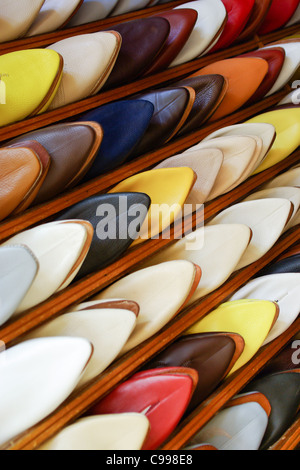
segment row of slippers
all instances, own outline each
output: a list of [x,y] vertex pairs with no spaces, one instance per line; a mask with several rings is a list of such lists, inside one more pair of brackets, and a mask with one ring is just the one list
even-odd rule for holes
[[[2,300],[1,323],[7,321],[17,310],[24,311],[37,305],[68,285],[75,279],[80,279],[108,266],[120,258],[130,247],[168,231],[171,225],[183,216],[186,206],[192,211],[200,205],[236,187],[252,174],[255,168],[267,154],[263,164],[269,167],[286,157],[299,146],[299,109],[279,109],[259,116],[254,122],[239,124],[222,129],[194,148],[182,154],[168,159],[156,168],[130,177],[111,189],[109,193],[92,197],[78,203],[56,215],[56,220],[24,232],[5,242],[5,245],[27,245],[39,262],[21,262],[21,258],[12,252],[3,264],[4,271],[14,265],[14,275],[18,276],[28,264],[25,286],[24,281],[12,284],[19,286],[19,294],[14,296],[13,306],[9,295],[6,301]],[[249,241],[249,229],[234,234],[231,228],[227,237],[217,229],[216,238],[210,237],[218,245],[218,235],[222,241],[227,238],[234,251],[231,262],[221,263],[233,269],[238,262],[240,268],[256,261],[270,249],[282,233],[299,224],[300,201],[299,190],[299,167],[295,167],[262,188],[240,203],[227,209],[212,221],[212,225],[233,223],[244,224],[251,228],[251,242],[246,254],[239,260]],[[276,134],[276,126],[267,123],[270,117],[278,118],[279,123],[284,127]],[[214,272],[212,278],[206,281],[209,288],[213,279],[218,280]],[[201,244],[202,239],[194,233],[195,241]],[[265,152],[274,140],[270,153]],[[73,239],[71,254],[69,239]],[[287,119],[295,112],[292,122]],[[241,139],[241,148],[235,148]],[[3,295],[8,292],[7,288],[3,288]],[[137,206],[141,216],[137,217]],[[6,206],[11,201],[6,199]],[[273,230],[268,229],[271,223]],[[211,250],[205,247],[206,252]]]
[[5,42],[52,32],[65,27],[72,27],[100,20],[108,17],[126,14],[145,8],[168,2],[161,0],[23,0],[21,5],[17,0],[6,2],[2,0],[0,5],[1,9],[0,16],[0,42]]
[[[272,271],[267,275],[263,271],[234,294],[232,298],[204,317],[147,364],[144,369],[122,384],[88,411],[86,415],[41,447],[46,450],[66,450],[95,449],[110,450],[135,449],[154,450],[161,446],[183,418],[196,409],[225,380],[249,362],[261,348],[279,336],[283,331],[281,321],[293,322],[299,314],[300,304],[299,288],[299,256],[300,246],[294,248],[268,267]],[[88,302],[75,306],[73,310],[37,328],[13,346],[0,354],[0,368],[5,386],[1,387],[1,446],[49,415],[74,391],[98,376],[118,357],[122,356],[128,350],[126,341],[147,322],[153,321],[153,312],[165,310],[173,301],[174,293],[184,281],[190,285],[185,297],[195,290],[195,279],[190,279],[193,269],[177,272],[167,263],[150,279],[141,272],[116,284],[121,288],[110,288]],[[292,423],[299,408],[299,370],[295,370],[295,361],[285,350],[274,363],[268,364],[266,377],[255,379],[197,434],[186,449],[208,448],[223,450],[250,450],[265,449],[273,445]],[[157,296],[152,295],[156,291],[155,276],[158,291],[162,292],[162,282],[167,276],[172,278],[173,289],[168,298],[166,290]],[[285,263],[286,271],[273,274],[272,269],[278,262]],[[148,307],[148,319],[144,317],[140,326],[138,318],[146,313]],[[134,424],[134,432],[125,432]],[[185,261],[178,261],[176,265],[184,265]],[[254,433],[249,433],[250,422]],[[295,256],[298,262],[295,268]]]
[[[204,70],[169,87],[142,93],[125,101],[118,101],[97,108],[80,116],[73,122],[59,124],[28,133],[6,143],[0,150],[1,178],[0,219],[22,212],[30,206],[49,201],[68,189],[97,177],[145,153],[156,150],[174,138],[182,136],[199,129],[208,119],[213,120],[233,112],[245,104],[255,91],[244,77],[249,74],[244,61],[256,61],[260,66],[264,61],[259,57],[229,59],[213,64],[214,70]],[[293,95],[289,94],[276,108],[253,118],[243,125],[222,129],[183,153],[163,162],[157,168],[187,166],[193,169],[198,178],[189,200],[201,204],[227,192],[235,187],[253,173],[261,172],[290,155],[299,145],[298,119],[299,108],[292,103]],[[288,66],[283,66],[279,75],[274,75],[269,85],[276,91],[282,88],[296,72],[300,62],[300,43],[295,38],[280,44],[280,50],[287,50],[286,58]],[[270,60],[276,58],[276,52],[271,48]],[[258,78],[258,71],[251,62],[252,69]],[[235,164],[235,172],[228,168]],[[259,49],[256,54],[264,54]],[[295,58],[295,50],[299,56]]]
[[[300,19],[300,13],[299,0],[195,0],[177,7],[180,9],[187,8],[193,11],[186,14],[186,33],[188,41],[198,50],[200,54],[218,50],[228,47],[237,40],[244,40],[256,34],[266,34],[284,27],[298,23]],[[168,2],[163,0],[38,0],[32,1],[26,0],[17,6],[15,1],[5,2],[1,6],[0,23],[1,29],[0,42],[10,41],[22,37],[30,37],[55,31],[65,27],[73,27],[100,20],[104,18],[117,16]],[[200,44],[196,44],[198,38]]]
[[[103,89],[107,89],[130,83],[140,77],[166,68],[176,56],[178,62],[183,63],[194,59],[200,55],[187,43],[178,56],[178,34],[175,20],[175,37],[166,44],[170,31],[170,20],[162,17],[150,17],[120,24],[108,31],[75,36],[62,40],[43,49],[33,49],[11,52],[0,57],[1,78],[0,85],[0,95],[1,107],[4,111],[0,116],[0,127],[62,107],[95,95]],[[287,84],[299,66],[300,61],[299,44],[297,40],[286,39],[240,57],[214,63],[193,74],[187,81],[180,82],[181,86],[193,88],[193,82],[198,89],[198,95],[203,91],[196,79],[203,75],[217,74],[223,76],[223,86],[219,84],[219,100],[211,110],[212,118],[217,119],[229,114],[250,101],[254,102],[279,90]],[[173,18],[175,9],[165,13]],[[188,50],[182,60],[178,59],[184,50]],[[195,103],[195,97],[191,96],[190,101]],[[196,109],[192,113],[195,119]]]

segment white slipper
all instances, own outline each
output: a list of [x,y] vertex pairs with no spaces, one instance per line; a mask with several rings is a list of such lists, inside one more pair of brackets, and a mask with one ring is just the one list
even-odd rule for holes
[[0,26],[0,41],[1,43],[14,40],[24,36],[39,13],[39,12],[42,7],[45,0],[9,0],[7,1],[1,1]]
[[43,34],[49,33],[57,30],[63,27],[68,21],[72,15],[82,2],[82,0],[45,0],[45,1],[37,17],[31,26],[29,30],[26,35],[28,37]]
[[125,277],[106,289],[92,300],[99,300],[115,298],[123,298],[136,301],[140,306],[140,314],[139,314],[136,327],[124,348],[123,347],[122,355],[134,348],[155,334],[173,318],[183,307],[198,284],[199,280],[195,283],[197,274],[195,265],[187,261],[182,260],[164,263],[137,271]]
[[14,313],[27,293],[33,282],[37,274],[39,267],[39,263],[31,251],[26,246],[13,246],[9,247],[0,247],[0,304],[1,308],[0,313],[0,325],[4,324]]
[[286,171],[273,179],[267,183],[262,187],[265,189],[269,188],[284,187],[288,186],[291,187],[296,187],[300,188],[300,167],[294,167]]
[[262,139],[263,145],[261,150],[261,154],[258,160],[263,161],[267,154],[270,150],[273,144],[276,137],[276,131],[275,127],[271,124],[265,123],[243,123],[222,128],[214,132],[205,138],[204,137],[203,142],[212,140],[216,138],[228,136],[244,136],[255,135]]
[[19,234],[4,243],[2,246],[10,246],[18,244],[25,245],[32,251],[39,263],[39,270],[29,290],[17,309],[16,314],[20,313],[41,303],[57,292],[68,286],[76,276],[88,252],[93,236],[93,228],[87,221],[69,221],[67,222],[55,222],[35,227]]
[[[300,66],[300,44],[296,42],[284,43],[280,41],[280,47],[284,49],[286,54],[285,60],[281,71],[275,83],[272,88],[267,94],[266,96],[270,96],[280,90],[286,85],[287,85],[289,81]],[[271,44],[273,45],[266,46],[261,49],[276,47],[276,43]]]
[[293,213],[291,217],[291,222],[293,218],[294,218],[300,207],[300,188],[295,187],[287,187],[283,187],[269,188],[263,189],[248,196],[244,201],[256,200],[261,199],[277,198],[288,199],[292,203],[294,208]]
[[117,4],[119,0],[84,0],[84,1],[79,10],[69,22],[67,27],[73,27],[81,25],[86,24],[104,19],[109,16],[113,9]]
[[45,337],[56,337],[60,336],[67,337],[82,337],[88,340],[93,346],[93,355],[78,385],[79,387],[85,384],[99,375],[114,361],[124,346],[132,332],[136,324],[137,318],[135,314],[129,310],[115,309],[93,309],[89,310],[77,311],[64,314],[36,329],[25,338],[30,339]]
[[0,397],[0,417],[2,425],[0,432],[0,444],[3,444],[35,425],[45,418],[64,402],[74,389],[92,354],[92,346],[87,340],[80,338],[46,338],[28,341],[12,347],[0,353],[0,374],[1,378]]
[[186,167],[191,167],[197,176],[197,179],[186,201],[186,204],[203,204],[207,199],[215,183],[217,177],[221,169],[224,160],[224,156],[222,150],[211,148],[200,150],[197,150],[188,152],[174,156],[165,160],[155,167],[155,169],[163,168]]
[[223,28],[227,17],[227,13],[224,5],[221,0],[195,0],[197,1],[188,2],[176,7],[176,9],[185,8],[190,8],[197,11],[198,15],[198,18],[194,28],[187,42],[181,51],[169,67],[174,67],[193,60],[204,53],[215,44],[218,39]]
[[119,0],[115,8],[111,14],[111,16],[116,16],[125,14],[145,8],[150,2],[150,0]]
[[[212,445],[219,451],[247,450],[251,451],[259,450],[262,441],[268,426],[270,411],[270,405],[262,405],[259,400],[255,399],[255,392],[252,399],[251,393],[240,395],[229,401],[226,407],[217,413],[201,430],[192,440],[186,450],[188,450],[193,446],[203,443],[208,443]],[[267,399],[261,394],[256,395],[261,395],[262,399],[267,402]]]
[[148,434],[150,426],[148,418],[142,414],[136,413],[124,413],[120,414],[106,415],[82,418],[64,429],[53,438],[47,442],[38,449],[40,451],[108,451],[114,450],[119,451],[136,451],[141,450]]
[[47,47],[57,52],[64,58],[64,64],[62,80],[49,109],[55,109],[78,101],[98,93],[108,78],[115,64],[121,45],[121,38],[118,33],[109,31],[73,36]]
[[241,269],[257,261],[269,251],[274,245],[282,234],[285,227],[289,221],[292,209],[292,205],[289,200],[273,198],[275,199],[266,199],[239,203],[228,208],[223,211],[212,220],[209,225],[236,223],[235,224],[246,224],[252,231],[253,236],[249,245],[237,266],[236,270]]
[[276,302],[279,306],[279,316],[276,322],[265,341],[264,345],[268,344],[282,334],[292,325],[299,315],[300,309],[300,274],[296,273],[281,273],[278,274],[263,276],[250,281],[246,285],[236,292],[230,300],[251,299],[268,300]]
[[249,165],[253,162],[253,158],[256,158],[257,144],[255,139],[251,137],[239,136],[225,136],[208,141],[202,142],[190,148],[183,153],[183,155],[199,150],[214,148],[221,150],[224,156],[223,163],[215,181],[213,188],[207,199],[209,201],[214,199],[226,193],[242,182],[245,176],[245,172],[249,169]]
[[156,265],[163,262],[183,259],[192,262],[200,267],[202,272],[202,276],[199,284],[189,303],[190,304],[210,293],[222,285],[230,276],[234,271],[237,265],[249,244],[251,239],[251,230],[246,225],[238,225],[230,224],[228,225],[219,225],[202,227],[181,240],[162,250],[158,254],[151,258],[146,262],[146,266]]

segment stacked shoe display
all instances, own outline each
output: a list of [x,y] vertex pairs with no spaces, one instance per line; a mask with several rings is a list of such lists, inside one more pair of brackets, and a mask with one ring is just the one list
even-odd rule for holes
[[[1,43],[20,40],[20,47],[0,56],[2,92],[0,96],[0,302],[0,377],[4,377],[0,405],[1,429],[0,448],[52,450],[264,450],[282,445],[281,437],[294,429],[300,404],[299,387],[300,375],[289,342],[299,333],[299,213],[300,209],[299,134],[300,114],[296,91],[292,91],[300,66],[299,1],[287,1],[284,9],[279,1],[197,0],[188,2],[140,1],[47,1],[21,5],[27,13],[19,22],[13,3],[0,13],[0,22],[9,19]],[[78,33],[47,40],[42,47],[21,48],[27,38],[76,27]],[[79,26],[102,20],[100,31],[81,32]],[[155,74],[167,72],[164,80],[154,81]],[[257,35],[256,46],[247,44]],[[225,54],[232,46],[235,54]]]

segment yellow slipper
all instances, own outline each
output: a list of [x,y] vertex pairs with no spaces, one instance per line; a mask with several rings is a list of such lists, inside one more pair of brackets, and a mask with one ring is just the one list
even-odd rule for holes
[[133,243],[139,243],[150,238],[154,238],[170,226],[181,214],[183,206],[189,195],[196,181],[196,173],[190,168],[184,166],[179,168],[166,168],[147,171],[133,176],[120,183],[109,192],[111,193],[138,192],[147,194],[151,200],[151,205],[146,219],[140,230],[140,238]]
[[263,122],[271,124],[276,128],[276,139],[271,149],[263,163],[257,168],[253,174],[257,174],[275,165],[283,160],[293,153],[298,147],[300,143],[300,111],[299,107],[294,109],[280,109],[262,114],[255,117],[248,121],[250,123],[261,123]]
[[5,126],[44,112],[48,109],[57,91],[61,80],[63,67],[63,59],[57,52],[50,50],[36,49],[34,50],[26,50],[13,52],[0,56],[0,64],[2,89],[0,107],[0,127]]
[[245,339],[245,348],[242,354],[232,369],[229,374],[230,375],[250,361],[262,346],[270,331],[279,317],[279,308],[277,303],[269,301],[251,300],[239,300],[225,303],[202,319],[185,332],[185,335],[212,332],[230,332],[239,334]]

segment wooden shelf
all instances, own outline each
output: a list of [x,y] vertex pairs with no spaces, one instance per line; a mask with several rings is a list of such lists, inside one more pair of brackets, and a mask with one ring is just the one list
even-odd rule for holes
[[[259,261],[233,275],[219,289],[185,309],[158,333],[114,363],[101,375],[81,389],[76,391],[50,416],[3,447],[12,450],[34,450],[64,427],[79,418],[94,404],[116,386],[131,376],[156,355],[179,337],[184,331],[232,296],[239,288],[264,267],[300,240],[300,225],[282,236],[273,248]],[[219,121],[207,123],[197,131],[184,137],[175,139],[163,147],[126,164],[85,184],[80,185],[50,201],[0,223],[0,243],[16,234],[33,226],[50,221],[61,211],[93,195],[106,193],[109,189],[128,177],[151,168],[168,157],[182,152],[192,146],[217,129],[242,122],[275,105],[288,93],[289,87],[254,105],[243,109]],[[111,90],[103,90],[98,95],[41,115],[0,129],[0,142],[4,145],[8,140],[34,130],[60,122],[74,120],[80,114],[110,102],[131,97],[135,94],[156,87],[163,87],[215,61],[240,55],[297,32],[300,28],[298,25],[261,37],[256,37],[242,44],[237,44],[227,50],[206,56],[183,65]],[[8,346],[15,344],[27,333],[49,320],[69,310],[73,305],[86,300],[129,273],[139,268],[143,261],[176,240],[176,228],[172,227],[170,239],[149,240],[129,250],[116,262],[106,268],[70,285],[67,289],[53,296],[45,302],[6,323],[0,329],[0,339]],[[300,328],[300,318],[280,337],[259,351],[251,361],[220,385],[216,391],[196,410],[178,426],[176,430],[162,446],[162,450],[181,450],[198,431],[274,357],[284,348]],[[227,207],[238,202],[276,176],[299,162],[300,153],[300,149],[272,168],[250,178],[231,192],[205,205],[204,213],[191,215],[186,224],[186,230],[191,231],[209,220]],[[105,30],[117,23],[150,16],[159,11],[165,10],[186,2],[181,0],[75,28],[63,30],[33,38],[27,38],[0,45],[0,55],[22,49],[43,47],[70,36]],[[300,442],[299,418],[272,450],[294,449]]]

